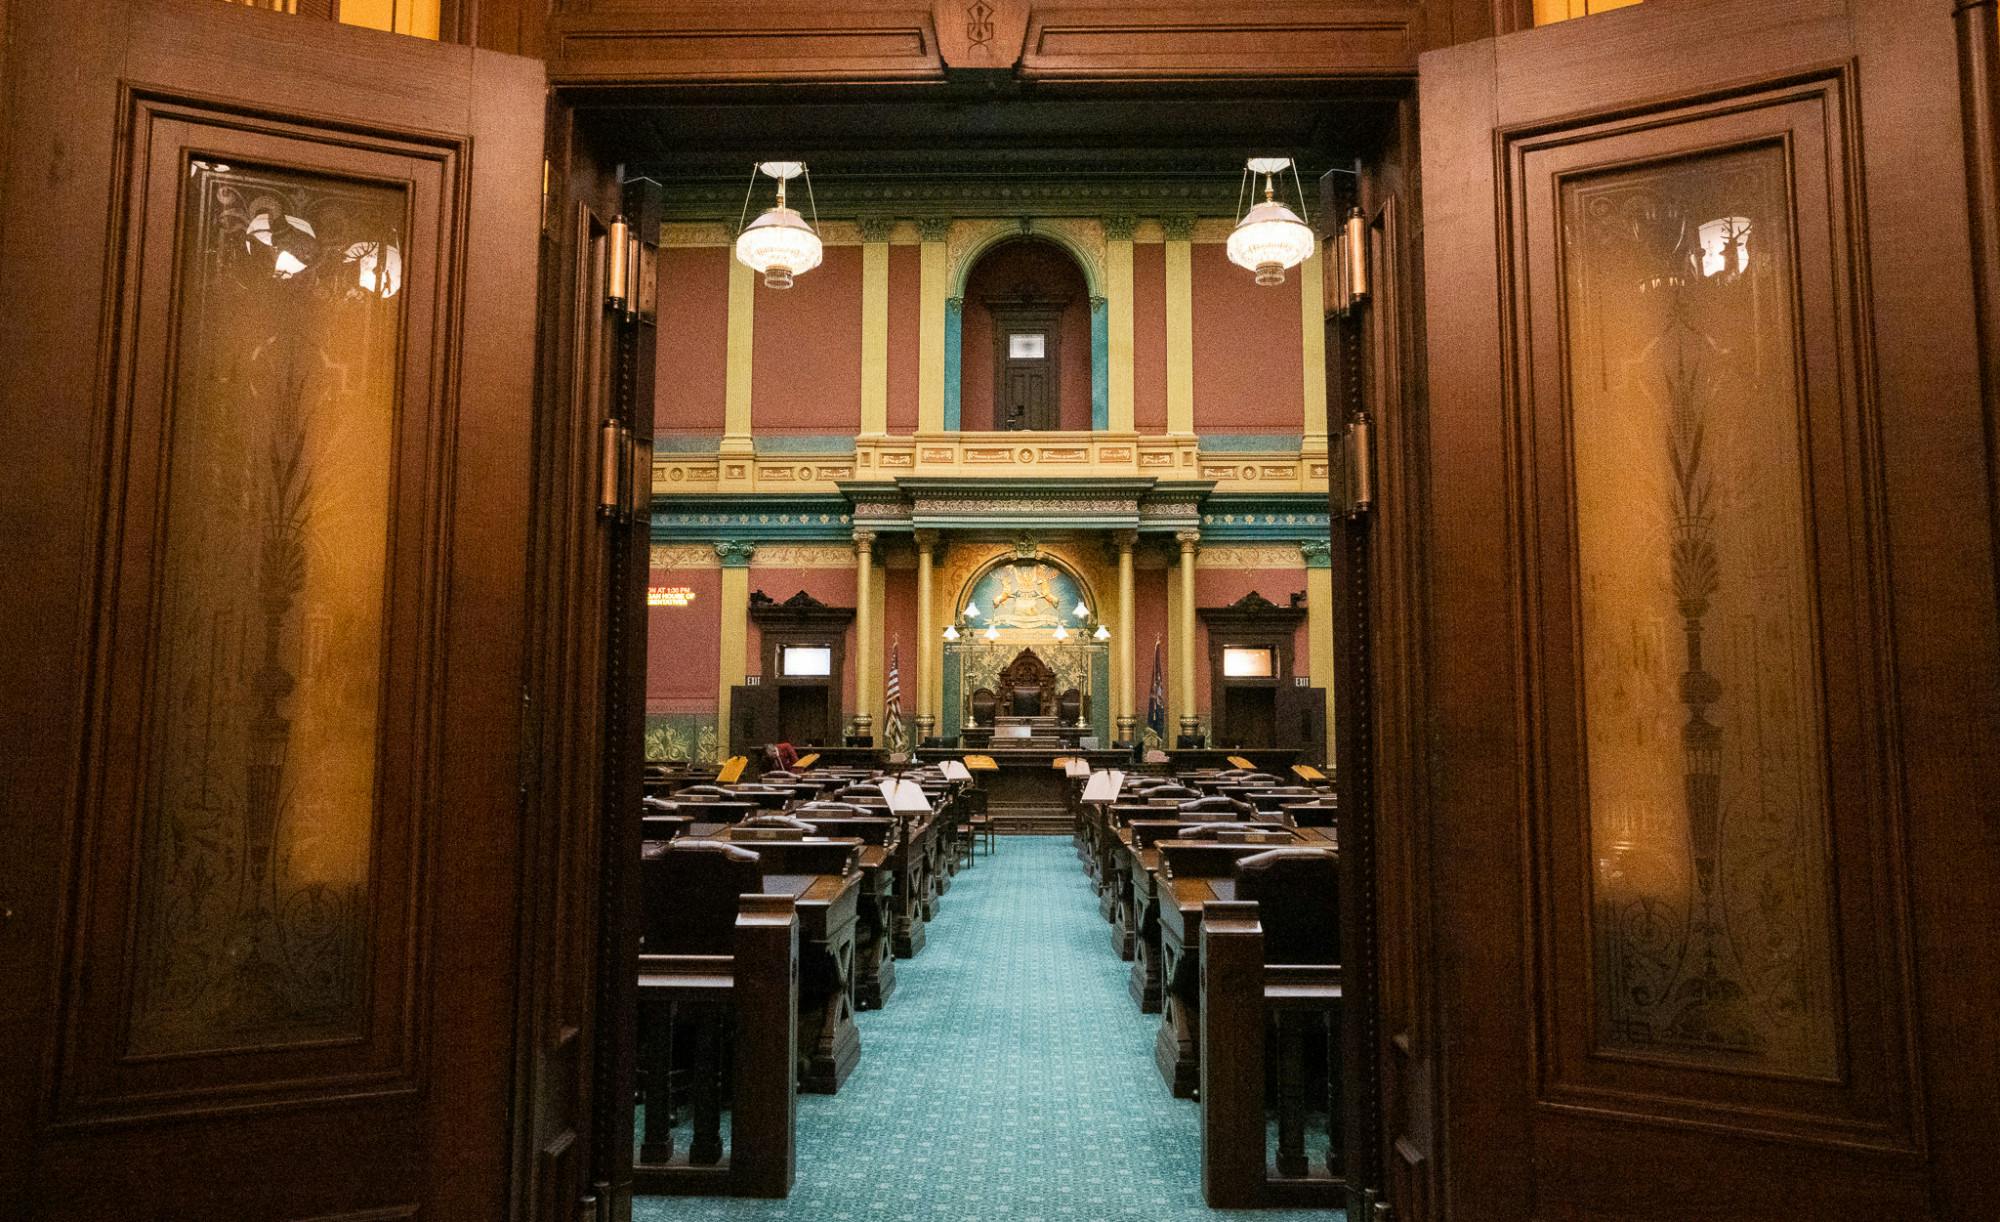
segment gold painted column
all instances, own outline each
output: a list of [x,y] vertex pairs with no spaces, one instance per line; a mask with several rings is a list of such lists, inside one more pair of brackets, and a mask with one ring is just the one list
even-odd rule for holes
[[1199,734],[1201,721],[1197,701],[1195,648],[1196,604],[1196,562],[1199,531],[1188,530],[1175,533],[1180,547],[1180,619],[1175,651],[1178,659],[1176,685],[1181,693],[1180,733],[1187,735]]
[[856,562],[855,673],[856,689],[854,703],[854,733],[865,735],[874,733],[874,702],[879,693],[880,681],[876,673],[879,629],[875,615],[873,553],[875,532],[858,528],[853,534]]
[[753,543],[733,540],[715,543],[714,549],[721,562],[719,612],[718,738],[726,757],[731,743],[731,710],[733,686],[743,683],[748,671],[747,636],[749,593],[749,570],[755,547]]
[[946,321],[947,301],[950,295],[948,240],[951,222],[945,218],[926,218],[917,222],[920,240],[919,288],[920,306],[918,409],[918,433],[938,433],[944,429]]
[[1328,420],[1325,300],[1323,278],[1324,260],[1317,249],[1299,269],[1303,347],[1303,451],[1325,455],[1327,450]]
[[1133,242],[1137,219],[1130,216],[1106,217],[1102,223],[1105,240],[1105,286],[1107,329],[1107,431],[1126,434],[1134,430],[1134,405],[1135,389]]
[[886,434],[886,411],[888,390],[889,282],[890,254],[889,239],[894,223],[888,218],[863,217],[858,224],[862,240],[861,373],[860,434],[866,437]]
[[933,732],[936,722],[935,716],[938,678],[933,662],[934,648],[933,562],[938,541],[938,531],[920,530],[914,533],[917,550],[917,630],[915,682],[916,699],[915,703],[919,742]]
[[1313,685],[1324,690],[1325,738],[1323,763],[1330,765],[1334,758],[1335,733],[1333,699],[1335,657],[1333,576],[1330,540],[1310,539],[1300,543],[1307,580],[1307,620],[1310,676]]
[[1191,238],[1195,220],[1187,215],[1163,218],[1166,313],[1166,390],[1167,430],[1169,434],[1190,435],[1194,433],[1193,388]]
[[1119,662],[1117,681],[1117,741],[1134,742],[1138,720],[1134,701],[1136,664],[1135,633],[1135,589],[1134,556],[1137,531],[1119,531],[1115,537],[1118,550],[1118,625],[1114,650]]
[[725,426],[719,449],[723,483],[749,486],[754,468],[752,397],[755,273],[731,255],[728,287],[725,386]]

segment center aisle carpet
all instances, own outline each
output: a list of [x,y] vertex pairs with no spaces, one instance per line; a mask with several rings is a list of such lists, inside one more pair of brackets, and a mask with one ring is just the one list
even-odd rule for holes
[[860,1014],[863,1058],[839,1095],[799,1097],[797,1184],[787,1201],[640,1197],[634,1212],[639,1222],[722,1219],[926,1222],[937,1219],[1035,1222],[1056,1219],[1185,1222],[1228,1219],[1340,1218],[1338,1211],[1210,1211],[1200,1197],[1197,1105],[1171,1097],[1153,1065],[1152,1050],[1159,1018],[1141,1014],[1126,992],[1129,965],[1118,960],[1089,883],[1067,837],[1001,837],[998,851],[955,877],[917,958],[897,962],[897,987],[885,1010]]

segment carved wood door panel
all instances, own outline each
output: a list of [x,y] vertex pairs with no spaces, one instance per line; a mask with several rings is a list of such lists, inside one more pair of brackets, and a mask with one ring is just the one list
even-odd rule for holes
[[11,645],[3,705],[11,849],[0,883],[21,919],[0,950],[8,1055],[0,1096],[5,1195],[31,1217],[400,1217],[446,1211],[493,1218],[507,1211],[518,787],[542,86],[540,64],[219,5],[139,4],[80,9],[25,3],[8,14],[19,93],[10,119],[5,272],[24,306],[7,310],[6,345],[30,364],[4,388],[13,502],[4,553]]
[[[1642,8],[1425,57],[1422,75],[1430,393],[1433,595],[1431,808],[1443,1057],[1444,1198],[1456,1216],[1570,1218],[1972,1217],[1970,1098],[1969,1031],[1942,1027],[1956,992],[1994,990],[1993,950],[1921,897],[1992,895],[1990,847],[1983,877],[1953,852],[1994,778],[1994,749],[1965,730],[1994,706],[1994,624],[1986,517],[1943,508],[1984,486],[1949,13],[1871,1],[1723,2]],[[1907,180],[1909,132],[1936,116],[1944,126],[1923,192]],[[1915,676],[1978,659],[1943,688]]]

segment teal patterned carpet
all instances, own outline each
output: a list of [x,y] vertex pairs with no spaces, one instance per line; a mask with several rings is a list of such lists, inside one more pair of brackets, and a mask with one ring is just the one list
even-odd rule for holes
[[1339,1219],[1338,1211],[1210,1211],[1200,1196],[1197,1105],[1170,1097],[1154,1066],[1151,1052],[1159,1018],[1141,1014],[1125,990],[1129,965],[1117,959],[1091,889],[1067,837],[1000,837],[998,852],[956,876],[919,955],[897,963],[897,988],[884,1010],[859,1014],[864,1055],[838,1096],[800,1096],[797,1183],[787,1201],[647,1196],[638,1200],[635,1219],[872,1222],[1110,1220]]

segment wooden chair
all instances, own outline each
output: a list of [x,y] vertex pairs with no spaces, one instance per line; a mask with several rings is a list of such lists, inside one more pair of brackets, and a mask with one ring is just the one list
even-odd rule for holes
[[[720,841],[683,839],[648,848],[641,874],[642,946],[648,953],[723,956],[733,954],[740,895],[761,892],[764,873],[756,854]],[[646,1111],[640,1158],[649,1164],[672,1161],[675,1087],[684,1082],[694,1110],[694,1130],[687,1157],[691,1165],[712,1166],[723,1158],[720,1125],[727,1031],[726,1016],[708,1005],[641,1007],[639,1036],[644,1068],[642,1090]],[[678,1042],[689,1055],[676,1056]]]
[[[1315,848],[1279,848],[1239,860],[1235,866],[1235,891],[1238,902],[1255,902],[1263,932],[1266,965],[1326,965],[1339,963],[1341,927],[1337,857]],[[1337,1176],[1340,1172],[1341,1110],[1339,1063],[1342,1011],[1336,1003],[1326,1010],[1323,1027],[1314,1013],[1293,1008],[1276,1013],[1278,1138],[1275,1163],[1280,1176],[1303,1177],[1308,1173],[1304,1129],[1308,1090],[1325,1090],[1328,1121],[1327,1171]],[[1325,1036],[1317,1055],[1307,1052],[1316,1035]]]

